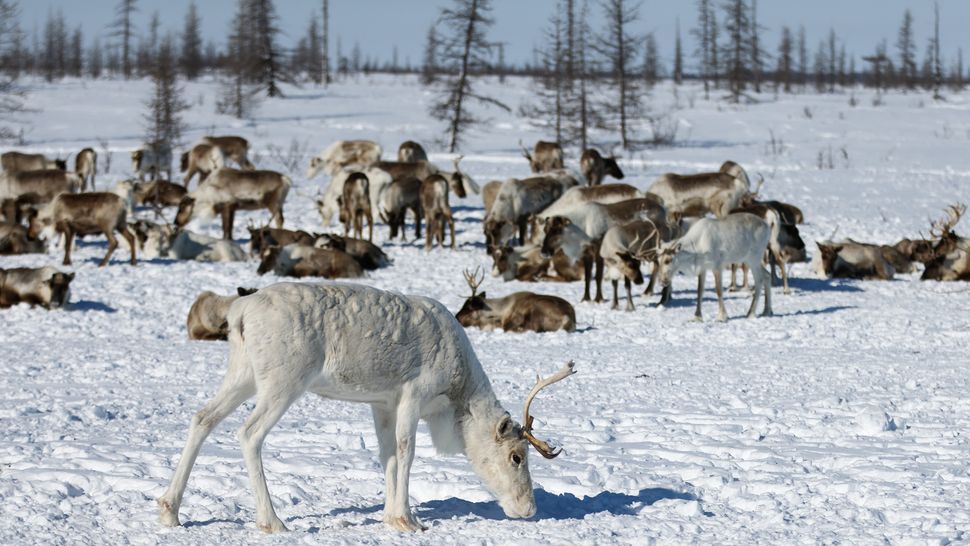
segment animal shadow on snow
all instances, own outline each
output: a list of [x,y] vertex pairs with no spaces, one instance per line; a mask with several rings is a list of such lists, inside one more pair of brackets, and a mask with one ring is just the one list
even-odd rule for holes
[[114,308],[101,302],[82,300],[80,301],[70,302],[63,308],[68,311],[78,311],[85,312],[92,311],[108,313],[114,313],[118,311]]
[[789,284],[792,288],[809,292],[861,292],[864,290],[856,285],[856,281],[845,279],[827,279],[805,278],[799,278],[789,277]]

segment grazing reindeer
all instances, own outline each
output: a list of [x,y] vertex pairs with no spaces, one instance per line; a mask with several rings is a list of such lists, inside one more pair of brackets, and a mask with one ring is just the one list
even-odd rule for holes
[[318,248],[341,251],[347,253],[359,263],[364,270],[374,270],[390,265],[390,261],[386,254],[375,244],[361,239],[345,237],[331,234],[322,234],[317,237],[312,246]]
[[620,180],[624,179],[624,174],[618,165],[615,156],[611,154],[610,156],[605,158],[595,149],[587,149],[582,153],[580,161],[580,169],[589,186],[597,186],[601,184],[604,178],[608,175]]
[[361,285],[280,283],[236,301],[229,309],[229,367],[217,396],[193,417],[186,443],[168,490],[158,500],[162,525],[179,526],[178,512],[190,472],[204,440],[220,421],[247,399],[256,396],[255,408],[238,435],[256,498],[256,526],[265,533],[287,530],[275,512],[262,469],[261,448],[265,437],[291,404],[308,391],[326,398],[371,404],[379,445],[379,459],[385,471],[384,522],[404,532],[424,529],[409,507],[409,478],[414,456],[418,421],[427,420],[435,448],[444,453],[465,453],[475,471],[495,495],[508,518],[531,518],[536,509],[526,450],[530,442],[544,457],[554,457],[560,453],[533,435],[529,405],[541,389],[574,373],[572,362],[551,377],[537,382],[526,399],[523,425],[516,424],[501,405],[462,327],[442,304],[425,297],[406,296]]
[[529,161],[530,167],[533,173],[543,173],[564,168],[563,153],[561,145],[557,142],[536,141],[532,155],[520,140],[519,144],[522,148],[524,157]]
[[237,136],[205,136],[201,139],[201,143],[218,147],[221,151],[225,159],[230,159],[237,163],[240,168],[246,170],[254,170],[255,166],[249,161],[248,156],[249,143],[245,138]]
[[108,249],[98,267],[104,267],[119,243],[112,232],[117,231],[127,240],[131,252],[130,265],[136,265],[136,239],[127,226],[127,214],[125,204],[121,197],[113,193],[101,192],[91,192],[78,194],[63,193],[58,195],[46,206],[38,212],[32,215],[29,233],[30,237],[36,238],[42,230],[53,229],[65,235],[66,239],[63,265],[71,265],[71,249],[75,235],[85,235],[103,233],[108,240]]
[[270,247],[263,251],[257,273],[262,275],[270,271],[279,276],[288,276],[293,277],[358,278],[364,276],[363,269],[357,260],[347,253],[339,250],[316,248],[312,246],[297,244],[291,244],[282,247],[276,246]]
[[204,291],[194,301],[189,311],[187,319],[187,331],[189,340],[202,340],[211,341],[220,340],[224,341],[228,340],[229,328],[227,317],[231,304],[238,299],[255,293],[258,289],[237,287],[237,294],[228,296],[219,295],[210,291]]
[[[652,294],[659,268],[659,264],[656,249],[664,242],[670,241],[673,234],[671,229],[664,223],[657,224],[650,220],[642,220],[611,227],[603,237],[599,251],[604,267],[604,277],[611,281],[613,288],[613,300],[612,309],[619,309],[618,292],[618,281],[623,278],[627,296],[626,311],[633,311],[635,307],[632,300],[631,282],[638,285],[643,283],[643,277],[640,270],[640,263],[646,261],[653,263],[653,270],[645,294]],[[664,287],[659,305],[666,305],[670,300],[671,286]]]
[[21,172],[37,170],[54,170],[67,171],[67,164],[65,160],[57,159],[49,159],[42,154],[29,154],[13,151],[0,154],[0,160],[4,173],[11,175]]
[[404,227],[407,210],[411,210],[415,218],[415,239],[421,239],[421,223],[422,213],[420,200],[421,196],[421,180],[416,177],[411,176],[395,180],[386,188],[381,197],[380,217],[390,228],[389,239],[394,239],[400,231],[401,240],[405,239]]
[[132,166],[133,172],[138,176],[139,180],[144,181],[146,175],[150,176],[150,181],[159,178],[162,171],[166,172],[166,178],[171,180],[172,176],[171,164],[172,162],[172,151],[169,147],[157,148],[147,144],[141,148],[131,152]]
[[96,189],[95,183],[97,155],[94,149],[88,147],[81,150],[77,155],[75,159],[75,172],[81,179],[81,190],[86,192],[89,180],[92,190]]
[[274,171],[245,171],[227,168],[222,168],[209,175],[198,188],[182,199],[175,220],[177,226],[184,227],[195,214],[205,218],[210,218],[218,212],[222,215],[223,239],[232,239],[235,210],[255,210],[264,208],[270,211],[278,227],[283,226],[283,205],[292,183],[288,177]]
[[660,280],[664,287],[669,286],[675,273],[696,274],[698,278],[697,301],[695,320],[702,321],[701,306],[707,270],[713,271],[718,302],[718,321],[727,321],[727,316],[723,301],[722,284],[721,279],[724,268],[733,263],[747,264],[754,276],[754,290],[751,305],[747,314],[748,318],[754,317],[761,289],[765,292],[764,316],[771,316],[771,285],[767,270],[762,265],[762,259],[770,237],[770,228],[764,220],[750,213],[737,213],[722,219],[702,218],[690,227],[686,234],[678,240],[661,245],[659,252]]
[[560,182],[550,177],[535,177],[522,180],[510,179],[503,183],[483,223],[487,246],[491,249],[501,246],[514,237],[517,229],[519,244],[525,244],[530,217],[544,210],[561,196],[564,190]]
[[966,281],[970,280],[970,239],[956,235],[953,229],[967,209],[965,203],[947,207],[947,217],[943,219],[933,222],[930,231],[933,243],[931,256],[925,262],[925,268],[921,280],[953,281],[957,280]]
[[750,182],[744,169],[732,162],[727,162],[721,172],[681,175],[670,173],[662,175],[652,183],[648,191],[661,199],[671,217],[677,219],[686,216],[702,216],[710,212],[722,220],[734,209],[738,207],[743,199],[750,193]]
[[306,179],[313,179],[321,170],[332,177],[343,169],[360,171],[372,166],[380,160],[382,149],[380,145],[375,142],[366,140],[338,140],[316,156],[311,158],[306,175]]
[[190,150],[183,153],[180,159],[180,172],[183,173],[183,185],[185,189],[188,189],[191,179],[197,174],[199,175],[200,183],[212,172],[225,166],[225,157],[220,147],[216,145],[207,143],[197,143]]
[[431,250],[435,239],[439,245],[444,247],[445,233],[445,223],[449,225],[452,249],[456,249],[455,225],[448,199],[448,182],[442,174],[434,174],[425,179],[421,186],[421,207],[425,215],[426,231],[425,250]]
[[68,302],[70,290],[69,285],[75,277],[75,273],[63,273],[52,267],[22,268],[0,269],[0,308],[7,308],[22,302],[32,306],[39,305],[47,309],[61,308]]
[[464,276],[472,292],[456,315],[458,322],[465,327],[477,327],[487,331],[500,328],[508,332],[517,332],[532,331],[540,333],[561,330],[573,333],[576,325],[574,308],[565,300],[555,296],[537,294],[530,292],[517,292],[501,298],[487,298],[485,292],[477,295],[477,289],[484,278],[484,270],[478,276],[479,268],[475,273],[465,270]]
[[484,214],[486,218],[490,214],[499,192],[504,182],[500,180],[494,180],[489,182],[483,187],[481,192],[484,206]]
[[398,153],[398,162],[405,162],[428,161],[428,157],[426,152],[420,144],[414,141],[409,140],[404,142],[399,146]]
[[358,172],[350,175],[344,183],[342,194],[340,201],[341,209],[340,217],[344,224],[344,237],[348,236],[352,226],[355,236],[361,238],[363,229],[363,222],[366,217],[368,225],[368,241],[372,241],[373,229],[373,219],[370,196],[369,181],[366,175]]

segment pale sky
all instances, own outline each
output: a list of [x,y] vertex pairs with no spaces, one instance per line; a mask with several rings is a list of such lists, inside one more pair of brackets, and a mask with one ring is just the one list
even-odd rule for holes
[[[768,28],[763,41],[770,54],[776,49],[781,25],[806,26],[809,51],[812,55],[831,27],[845,41],[847,50],[858,58],[872,52],[879,40],[886,38],[893,55],[895,38],[905,7],[913,12],[920,63],[932,28],[933,0],[761,0],[758,4],[760,24]],[[354,44],[359,43],[363,55],[383,61],[390,59],[396,45],[401,62],[420,63],[426,30],[449,0],[330,0],[331,48],[335,52],[337,37],[341,39],[344,54],[348,56]],[[492,40],[508,43],[506,57],[513,62],[530,61],[535,46],[541,45],[542,32],[557,0],[493,0],[495,24],[489,34]],[[22,26],[28,33],[41,28],[49,10],[62,10],[70,27],[82,24],[87,44],[96,33],[105,40],[117,0],[20,0]],[[695,0],[644,0],[640,20],[633,26],[637,32],[655,32],[662,55],[669,62],[673,55],[675,22],[679,17],[688,67],[693,67],[693,42],[688,34],[695,21]],[[970,0],[940,0],[942,50],[948,65],[959,46],[970,54],[970,34],[966,31],[970,18]],[[289,46],[305,34],[311,13],[320,16],[322,0],[277,0],[275,4],[284,34],[280,42]],[[181,28],[190,0],[138,0],[139,11],[136,15],[137,30],[144,30],[153,11],[159,11],[163,27],[177,31]],[[221,45],[224,41],[236,0],[196,0],[206,37]],[[599,1],[589,0],[593,24],[599,26]]]

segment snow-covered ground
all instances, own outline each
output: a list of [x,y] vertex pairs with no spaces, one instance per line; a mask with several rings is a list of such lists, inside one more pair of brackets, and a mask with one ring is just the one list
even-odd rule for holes
[[[192,414],[214,394],[226,367],[226,343],[187,341],[184,323],[190,303],[202,289],[228,293],[238,286],[265,286],[280,279],[255,275],[256,263],[202,264],[156,260],[129,266],[123,242],[109,267],[97,269],[106,242],[91,237],[76,247],[71,306],[59,312],[18,306],[0,312],[0,543],[396,543],[752,543],[947,544],[970,540],[970,292],[965,284],[921,282],[916,274],[888,282],[829,281],[811,278],[807,263],[794,266],[793,295],[774,290],[774,319],[743,320],[748,293],[728,294],[728,323],[714,323],[713,292],[706,294],[704,323],[693,322],[693,280],[677,278],[673,306],[659,311],[639,296],[635,313],[611,312],[607,304],[579,303],[581,283],[529,285],[488,278],[482,288],[495,296],[524,288],[565,297],[577,307],[577,333],[529,334],[467,332],[505,407],[517,416],[536,372],[548,373],[573,358],[580,373],[543,394],[534,406],[539,434],[562,443],[566,452],[555,460],[531,459],[539,513],[531,521],[507,520],[462,457],[436,456],[422,427],[411,481],[412,503],[428,532],[401,536],[381,523],[383,483],[369,407],[305,397],[291,408],[267,439],[263,456],[276,509],[293,533],[261,539],[254,525],[254,502],[235,435],[252,403],[232,414],[209,438],[195,466],[181,511],[184,528],[159,527],[154,499],[168,484]],[[676,100],[667,86],[654,91],[656,110],[679,101],[679,144],[624,157],[627,181],[644,189],[661,172],[712,169],[728,158],[765,177],[764,195],[798,204],[807,217],[801,233],[808,244],[832,235],[882,243],[918,235],[950,202],[970,200],[970,96],[954,96],[937,105],[921,94],[890,95],[876,108],[868,91],[824,96],[762,97],[762,104],[737,107],[704,99],[698,87],[681,88]],[[242,134],[254,144],[258,166],[282,168],[268,147],[305,146],[312,154],[339,138],[368,138],[381,142],[388,158],[406,138],[430,144],[444,125],[426,116],[427,93],[408,78],[364,77],[325,89],[288,89],[288,98],[264,102],[252,124],[214,115],[212,83],[188,84],[190,140],[207,133]],[[28,149],[63,155],[105,139],[114,151],[110,174],[99,173],[99,188],[129,175],[127,152],[139,142],[147,82],[69,82],[31,85],[30,102],[38,110],[23,117]],[[425,252],[416,244],[384,244],[395,264],[360,281],[374,286],[432,296],[457,311],[467,291],[461,270],[490,263],[483,248],[481,199],[455,201],[460,249]],[[480,182],[528,173],[516,143],[548,136],[520,117],[494,112],[492,121],[468,136],[463,167]],[[286,209],[288,227],[323,230],[310,197],[327,182],[304,180],[302,159]],[[527,82],[513,80],[482,86],[515,107],[531,93]],[[48,254],[0,258],[0,267],[60,265],[60,250]],[[244,243],[246,219],[266,220],[263,212],[237,220],[237,237]],[[218,224],[195,222],[191,228],[218,235]]]

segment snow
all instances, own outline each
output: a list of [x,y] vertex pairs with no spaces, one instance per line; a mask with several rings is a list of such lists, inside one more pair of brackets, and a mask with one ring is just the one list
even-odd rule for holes
[[[411,482],[412,505],[428,532],[401,535],[381,524],[383,484],[369,407],[305,397],[290,409],[268,438],[262,454],[276,510],[293,533],[262,538],[255,527],[253,498],[235,435],[252,404],[234,412],[208,439],[193,470],[181,511],[184,528],[162,528],[154,500],[168,485],[192,415],[215,393],[227,361],[226,343],[187,341],[185,318],[195,296],[204,289],[229,294],[238,286],[263,287],[281,279],[257,276],[255,262],[213,264],[154,259],[129,267],[123,241],[108,268],[96,268],[107,242],[95,236],[75,245],[71,304],[61,312],[17,306],[0,312],[0,543],[224,544],[263,543],[702,543],[739,544],[854,543],[945,544],[970,540],[970,502],[969,291],[964,283],[920,282],[916,273],[886,283],[813,279],[807,262],[793,266],[792,295],[773,290],[774,318],[744,320],[749,293],[727,293],[728,323],[715,323],[714,294],[708,281],[703,323],[693,322],[694,280],[677,277],[673,305],[661,310],[647,305],[658,297],[635,297],[635,312],[610,311],[608,304],[579,303],[583,285],[507,283],[489,276],[481,288],[494,296],[525,289],[566,297],[577,308],[577,333],[467,332],[505,407],[516,417],[536,373],[549,374],[567,360],[576,359],[579,374],[545,391],[533,405],[537,434],[565,446],[556,460],[530,457],[539,513],[531,520],[508,520],[462,457],[436,456],[422,424]],[[699,87],[663,88],[653,91],[655,109],[679,100],[680,140],[676,147],[623,155],[627,181],[643,189],[661,172],[715,169],[728,158],[765,177],[764,196],[798,204],[807,217],[801,233],[807,244],[832,235],[884,243],[924,233],[945,205],[970,197],[970,95],[954,95],[939,105],[920,94],[890,95],[876,108],[868,91],[833,95],[761,96],[762,104],[739,106],[705,100]],[[288,227],[322,230],[312,197],[327,179],[304,180],[305,161],[336,139],[374,138],[391,157],[400,141],[415,139],[434,152],[443,124],[426,116],[428,93],[411,78],[374,76],[339,83],[327,89],[289,89],[287,98],[265,102],[253,122],[214,115],[214,83],[187,83],[189,141],[207,133],[242,134],[256,147],[250,158],[261,167],[281,169],[267,145],[307,144],[285,211]],[[63,155],[106,138],[114,152],[110,174],[99,164],[98,188],[107,188],[130,173],[127,151],[138,145],[147,82],[72,81],[30,84],[31,112],[23,116],[28,149]],[[491,264],[483,249],[481,197],[453,200],[460,248],[425,252],[418,243],[383,243],[394,264],[359,281],[379,287],[435,297],[456,312],[467,293],[461,270]],[[516,142],[550,137],[521,117],[492,112],[491,123],[471,133],[461,166],[479,182],[529,174]],[[516,107],[531,92],[526,81],[481,86]],[[0,267],[58,265],[62,251],[52,248],[48,254],[0,258]],[[246,220],[266,221],[266,211],[242,214],[235,235],[244,243]],[[190,223],[191,228],[218,237],[218,221]],[[834,168],[818,170],[819,153],[826,164],[830,148]],[[447,166],[450,155],[432,152],[432,160]],[[374,238],[383,242],[388,230],[381,224]]]

